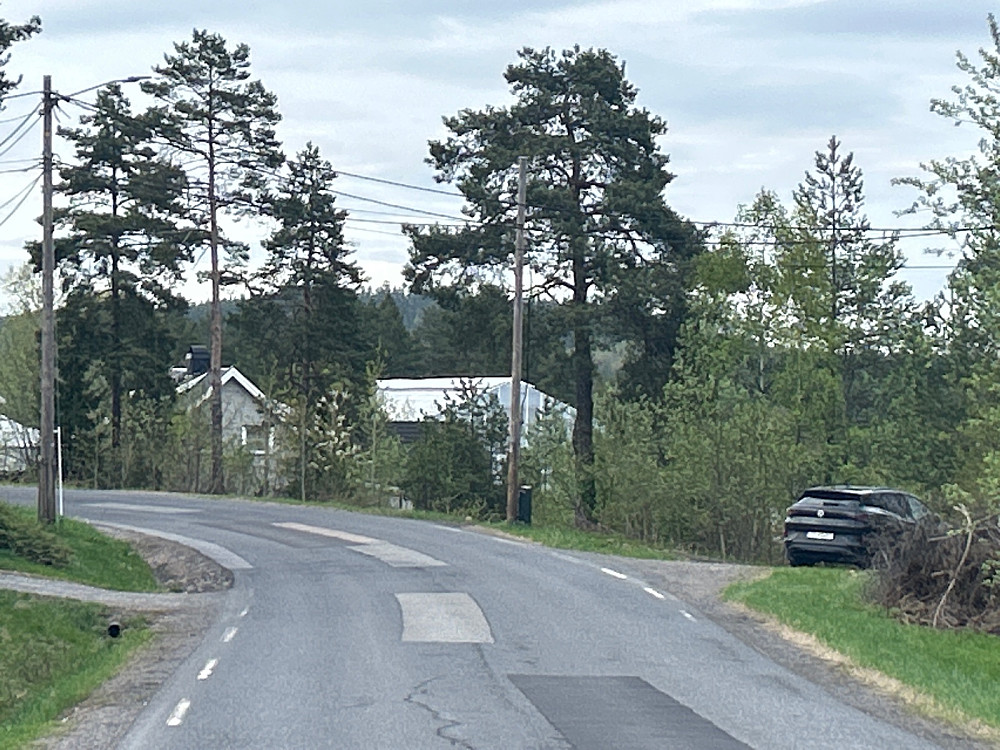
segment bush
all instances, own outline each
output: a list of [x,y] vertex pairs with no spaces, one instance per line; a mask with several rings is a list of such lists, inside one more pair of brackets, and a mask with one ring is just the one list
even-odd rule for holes
[[36,521],[30,520],[12,506],[0,502],[0,551],[8,551],[17,556],[39,564],[60,567],[70,564],[72,553],[70,548],[53,533]]
[[1000,520],[996,515],[976,521],[962,505],[958,507],[965,521],[960,528],[949,531],[930,525],[924,525],[884,546],[876,555],[876,574],[870,593],[872,600],[892,611],[902,621],[940,628],[967,628],[1000,635],[1000,590],[997,585],[997,562],[1000,558]]

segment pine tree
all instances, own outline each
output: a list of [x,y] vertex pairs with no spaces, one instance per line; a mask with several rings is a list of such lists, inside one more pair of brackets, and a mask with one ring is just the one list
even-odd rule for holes
[[[476,223],[461,231],[408,229],[413,245],[407,276],[416,292],[427,292],[447,286],[474,290],[480,283],[497,278],[509,267],[519,156],[528,156],[530,177],[527,190],[529,251],[527,261],[533,272],[536,293],[551,295],[566,307],[571,342],[576,415],[573,436],[578,478],[577,519],[583,526],[593,522],[596,503],[593,438],[594,343],[599,305],[645,268],[660,264],[666,270],[676,261],[678,249],[669,239],[679,219],[664,203],[662,192],[672,178],[657,139],[667,131],[663,120],[636,106],[636,89],[624,78],[624,66],[605,50],[570,49],[562,53],[526,48],[519,53],[520,61],[508,67],[504,75],[516,100],[508,107],[488,107],[480,111],[465,110],[444,120],[450,137],[430,144],[430,160],[442,181],[455,182],[467,201],[466,213]],[[656,314],[674,314],[673,310],[657,309]]]
[[101,355],[101,369],[110,389],[112,449],[117,451],[121,442],[123,372],[145,361],[157,370],[167,370],[170,361],[147,362],[146,343],[132,335],[140,326],[126,311],[139,309],[129,300],[142,298],[152,307],[171,308],[182,303],[171,291],[182,276],[183,265],[192,259],[192,247],[203,239],[203,233],[185,224],[182,197],[187,186],[186,173],[160,159],[151,145],[153,133],[149,116],[134,116],[118,84],[112,84],[98,92],[92,113],[81,117],[81,127],[59,130],[75,149],[75,160],[61,169],[58,191],[68,198],[68,206],[55,212],[55,224],[68,232],[58,240],[58,253],[71,294],[108,296],[109,331],[94,331],[94,337],[104,340],[108,347]]
[[221,364],[222,360],[222,320],[219,290],[224,280],[219,251],[229,249],[232,262],[245,261],[246,248],[226,242],[218,225],[221,212],[237,213],[248,208],[249,202],[262,188],[263,176],[280,165],[282,158],[273,128],[280,119],[275,95],[267,91],[259,81],[250,80],[250,49],[242,43],[230,50],[221,35],[195,30],[191,42],[174,43],[174,54],[165,54],[165,64],[153,69],[160,78],[143,84],[143,89],[164,103],[159,109],[161,139],[187,169],[200,227],[207,230],[207,243],[211,259],[210,366],[209,375],[211,423],[212,464],[210,492],[224,492],[222,428]]

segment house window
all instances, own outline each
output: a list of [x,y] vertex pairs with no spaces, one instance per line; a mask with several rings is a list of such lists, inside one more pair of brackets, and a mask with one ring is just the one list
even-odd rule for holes
[[265,425],[245,425],[242,430],[243,434],[243,445],[250,451],[254,453],[264,453],[267,451],[269,439],[269,428]]

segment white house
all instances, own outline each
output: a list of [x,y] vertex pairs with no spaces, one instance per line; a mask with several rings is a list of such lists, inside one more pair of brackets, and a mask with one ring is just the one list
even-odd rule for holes
[[[7,474],[16,474],[24,471],[33,463],[39,442],[39,434],[37,429],[27,427],[0,414],[0,475]],[[0,396],[0,409],[5,401]]]
[[[495,395],[510,419],[511,412],[512,381],[510,377],[430,377],[432,378],[382,379],[377,381],[378,394],[389,419],[404,440],[416,438],[416,430],[408,429],[429,418],[434,419],[440,416],[447,395],[454,397],[461,393],[463,383],[472,385],[477,390]],[[528,382],[521,381],[522,426],[526,433],[547,407],[560,407],[569,420],[575,412],[571,407],[544,393]]]

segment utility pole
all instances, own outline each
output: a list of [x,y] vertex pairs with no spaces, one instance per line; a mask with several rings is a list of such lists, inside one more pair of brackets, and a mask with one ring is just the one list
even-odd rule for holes
[[52,120],[53,98],[51,87],[51,76],[45,75],[43,79],[43,101],[42,105],[43,127],[43,220],[42,275],[43,306],[41,332],[41,369],[40,456],[38,486],[38,519],[43,523],[53,523],[56,519],[54,471],[54,402],[55,380],[54,368],[55,356],[53,282],[54,269],[53,214],[52,202],[53,196]]
[[517,222],[514,259],[514,285],[511,380],[510,415],[509,425],[510,431],[510,442],[508,458],[508,470],[506,519],[508,523],[516,521],[518,514],[519,484],[519,460],[522,416],[521,395],[522,361],[523,262],[527,157],[521,156],[518,160],[519,172]]

